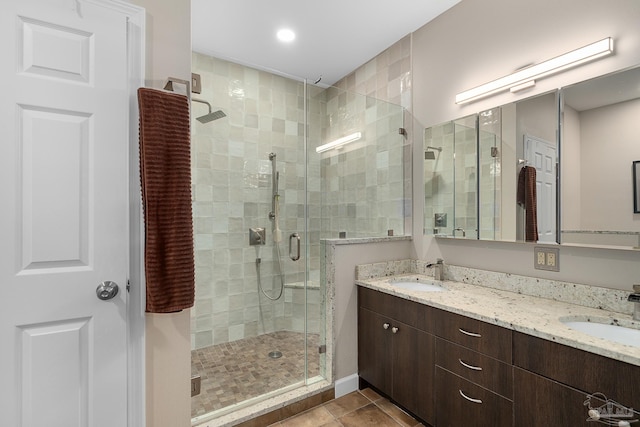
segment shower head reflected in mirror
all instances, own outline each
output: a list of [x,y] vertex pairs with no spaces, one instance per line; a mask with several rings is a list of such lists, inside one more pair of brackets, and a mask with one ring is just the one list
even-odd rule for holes
[[433,147],[429,146],[425,148],[427,148],[427,151],[425,151],[425,160],[435,160],[436,158],[436,154],[433,150],[440,152],[442,151],[442,147]]
[[206,101],[194,98],[192,98],[191,101],[202,103],[208,105],[208,114],[195,118],[201,123],[205,124],[218,119],[225,117],[227,115],[221,110],[219,110],[212,112],[212,108],[210,103]]

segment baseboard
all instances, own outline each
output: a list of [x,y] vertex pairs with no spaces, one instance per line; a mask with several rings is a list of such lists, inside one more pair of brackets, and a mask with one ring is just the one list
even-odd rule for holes
[[353,374],[346,377],[339,379],[335,381],[335,397],[337,398],[350,393],[358,390],[359,379],[358,374]]

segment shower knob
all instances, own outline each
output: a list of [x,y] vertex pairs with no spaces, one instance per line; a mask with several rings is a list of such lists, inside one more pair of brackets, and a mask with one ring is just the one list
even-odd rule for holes
[[109,300],[115,297],[118,293],[119,287],[115,282],[109,281],[105,281],[99,284],[96,290],[97,297],[101,300]]

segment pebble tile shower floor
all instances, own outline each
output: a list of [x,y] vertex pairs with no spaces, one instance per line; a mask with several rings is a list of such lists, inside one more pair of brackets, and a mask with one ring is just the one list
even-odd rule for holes
[[[191,351],[192,375],[201,375],[201,394],[191,398],[191,417],[202,415],[290,385],[304,379],[305,360],[304,333],[280,331]],[[307,349],[309,357],[308,365],[309,377],[317,376],[319,372],[318,334],[308,334]],[[269,357],[269,353],[275,350],[282,352],[282,357],[276,359]]]

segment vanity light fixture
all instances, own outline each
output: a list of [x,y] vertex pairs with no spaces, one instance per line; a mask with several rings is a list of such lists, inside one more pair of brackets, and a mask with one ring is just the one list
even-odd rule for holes
[[599,58],[613,53],[613,39],[609,37],[567,53],[535,65],[530,66],[498,79],[457,94],[455,98],[455,104],[465,104],[494,94],[499,92],[513,89],[512,92],[518,91],[534,85],[535,80]]
[[317,147],[316,150],[317,153],[321,153],[332,149],[340,147],[352,142],[359,140],[362,137],[361,132],[357,132],[350,135],[340,138],[336,140],[323,145]]

